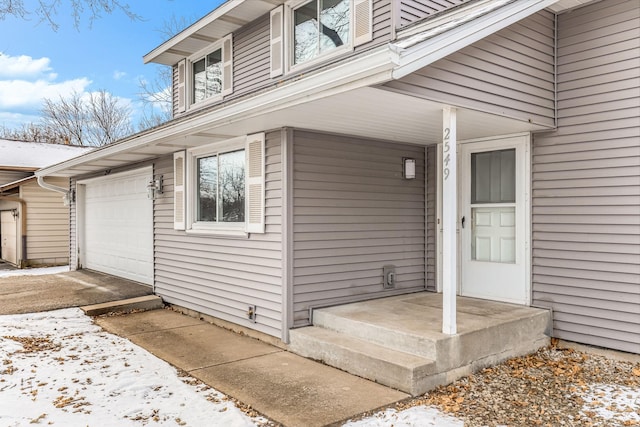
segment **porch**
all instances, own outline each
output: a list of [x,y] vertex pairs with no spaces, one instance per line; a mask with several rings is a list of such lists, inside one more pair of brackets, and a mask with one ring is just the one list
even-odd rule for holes
[[290,351],[317,360],[351,373],[406,392],[415,396],[442,384],[446,384],[485,367],[515,356],[526,354],[548,344],[552,318],[551,311],[523,306],[457,296],[457,335],[442,334],[442,294],[421,292],[320,309],[313,311],[313,326],[290,330]]

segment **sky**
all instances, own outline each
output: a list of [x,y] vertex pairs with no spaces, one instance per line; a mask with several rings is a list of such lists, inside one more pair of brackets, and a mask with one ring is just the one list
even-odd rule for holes
[[[132,12],[141,17],[134,22],[121,11],[117,10],[111,14],[105,14],[91,23],[88,14],[82,16],[79,27],[75,29],[70,6],[71,0],[62,0],[55,19],[60,28],[56,31],[47,23],[32,15],[24,19],[8,16],[0,22],[0,125],[9,128],[20,127],[23,123],[37,122],[43,98],[56,99],[67,96],[74,92],[84,94],[104,89],[116,96],[131,109],[133,123],[137,122],[142,107],[138,97],[140,80],[155,81],[160,65],[143,63],[142,57],[162,43],[166,38],[160,30],[173,18],[193,22],[207,14],[218,6],[223,0],[131,0],[127,1]],[[37,0],[24,0],[27,7],[34,5]]]

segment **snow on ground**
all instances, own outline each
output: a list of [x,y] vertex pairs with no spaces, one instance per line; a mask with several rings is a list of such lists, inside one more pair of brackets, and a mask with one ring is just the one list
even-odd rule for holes
[[181,376],[173,367],[127,340],[103,331],[77,308],[40,313],[0,316],[0,426],[20,426],[33,424],[67,426],[147,426],[254,426],[266,422],[264,418],[249,418],[222,394],[186,376]]
[[382,411],[362,420],[349,422],[343,425],[343,427],[413,427],[417,426],[424,427],[464,427],[463,421],[445,414],[434,408],[427,407],[422,405],[413,407],[400,411],[393,409],[389,409]]
[[21,276],[32,275],[36,275],[57,274],[69,271],[69,266],[59,266],[57,267],[53,267],[31,268],[20,269],[0,270],[0,278],[5,277]]
[[602,384],[598,384],[589,386],[589,390],[584,397],[585,403],[583,407],[583,413],[593,412],[606,420],[610,421],[612,425],[640,425],[640,389],[623,386]]

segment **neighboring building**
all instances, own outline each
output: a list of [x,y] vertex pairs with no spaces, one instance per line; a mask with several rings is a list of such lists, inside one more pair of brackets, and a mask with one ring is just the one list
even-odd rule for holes
[[323,1],[231,0],[143,57],[145,61],[173,66],[174,119],[166,124],[38,172],[37,176],[69,178],[78,198],[71,206],[71,268],[89,268],[147,283],[167,302],[288,341],[289,329],[309,325],[314,308],[419,291],[456,291],[459,295],[553,309],[553,336],[640,354],[640,3],[636,0],[517,0],[513,1],[343,0]]
[[[40,265],[66,265],[69,261],[69,208],[63,204],[63,194],[39,186],[34,173],[37,169],[58,163],[87,152],[88,148],[62,145],[6,140],[0,139],[0,240],[1,244],[0,259],[22,268]],[[69,189],[69,180],[65,178],[50,178],[47,183],[65,190]]]

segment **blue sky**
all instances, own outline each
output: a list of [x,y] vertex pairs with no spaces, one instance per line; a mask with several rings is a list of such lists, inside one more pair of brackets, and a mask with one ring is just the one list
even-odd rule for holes
[[[155,64],[143,65],[142,56],[163,42],[164,37],[158,30],[174,16],[178,18],[185,17],[189,22],[193,22],[217,7],[223,0],[196,1],[192,0],[129,0],[131,11],[140,16],[142,20],[132,21],[120,11],[105,15],[91,24],[86,15],[76,30],[69,7],[70,0],[62,0],[56,19],[60,27],[56,32],[46,23],[33,16],[27,20],[10,17],[0,20],[0,124],[10,128],[37,120],[43,97],[58,99],[59,95],[65,96],[73,92],[85,93],[105,89],[129,104],[135,117],[141,108],[137,98],[140,79],[153,80],[157,72]],[[33,4],[36,0],[26,0],[27,5]]]

